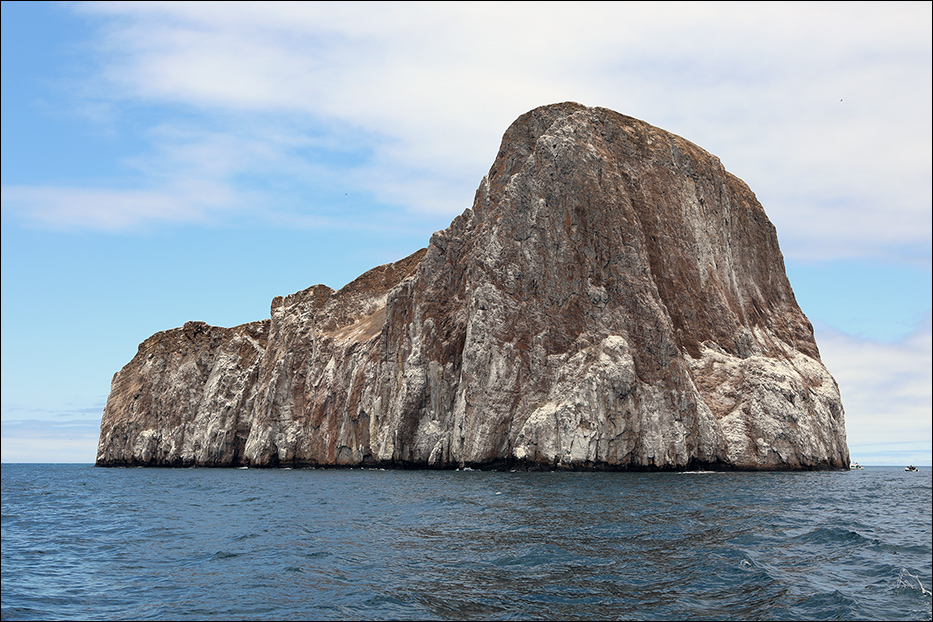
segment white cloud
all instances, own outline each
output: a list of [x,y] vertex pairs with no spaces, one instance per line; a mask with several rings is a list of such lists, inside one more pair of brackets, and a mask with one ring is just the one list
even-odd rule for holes
[[96,451],[100,428],[100,421],[98,417],[97,421],[77,421],[61,422],[39,421],[14,421],[4,422],[0,442],[0,451],[3,463],[93,463],[96,459]]
[[235,218],[303,228],[357,228],[367,225],[328,211],[326,205],[316,204],[317,213],[288,213],[308,205],[310,192],[326,193],[337,188],[359,188],[362,171],[354,166],[336,170],[321,161],[322,156],[352,159],[362,146],[338,130],[325,137],[294,130],[286,123],[245,122],[219,128],[198,124],[188,119],[177,119],[148,128],[147,134],[151,151],[125,158],[120,164],[127,174],[112,187],[90,180],[84,186],[48,186],[7,185],[2,188],[3,210],[31,226],[57,230],[89,230],[115,232],[143,228],[151,224],[223,224]]
[[885,343],[855,338],[830,329],[818,330],[818,341],[824,363],[837,380],[846,410],[846,423],[849,446],[854,458],[859,460],[858,453],[871,448],[875,453],[884,447],[891,452],[925,453],[923,464],[930,464],[930,448],[933,441],[933,333],[928,315],[925,323],[905,339],[894,343]]
[[215,194],[202,187],[180,187],[174,192],[167,190],[118,190],[74,187],[49,187],[7,186],[1,191],[4,210],[17,214],[29,224],[51,229],[119,231],[139,226],[144,223],[157,222],[188,223],[205,221],[212,208],[218,205]]
[[[904,244],[912,255],[929,254],[931,185],[931,12],[929,4],[539,3],[532,9],[525,3],[107,3],[78,5],[101,23],[99,82],[90,90],[118,106],[126,100],[157,106],[169,118],[182,108],[212,119],[214,139],[229,142],[225,154],[258,153],[258,138],[273,136],[266,154],[231,163],[222,178],[227,183],[259,162],[276,162],[296,178],[304,174],[308,152],[288,148],[280,138],[298,127],[322,140],[358,142],[367,146],[368,156],[352,165],[317,162],[317,173],[347,180],[380,199],[416,211],[454,215],[469,205],[473,191],[494,157],[503,131],[518,115],[538,105],[567,100],[612,108],[675,132],[717,154],[756,191],[778,227],[787,256],[806,258],[897,256]],[[139,217],[188,218],[168,200],[161,209],[143,207],[157,200],[147,195],[134,199]],[[196,151],[167,150],[164,162],[178,170],[183,162],[202,168],[206,159]],[[152,135],[153,153],[162,153],[169,138]],[[248,136],[242,126],[264,128]],[[173,176],[153,179],[171,185]]]
[[4,405],[2,431],[0,435],[1,458],[3,463],[40,463],[59,462],[92,463],[96,460],[96,445],[99,437],[103,400],[98,405],[86,408],[68,407],[61,409]]

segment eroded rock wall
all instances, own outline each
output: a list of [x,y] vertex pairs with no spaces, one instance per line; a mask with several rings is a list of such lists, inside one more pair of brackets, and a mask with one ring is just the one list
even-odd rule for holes
[[360,465],[650,469],[706,467],[754,469],[847,468],[848,461],[842,405],[835,382],[820,361],[811,326],[797,305],[786,275],[774,228],[747,185],[724,170],[718,159],[680,137],[609,110],[566,103],[539,108],[522,116],[506,131],[497,159],[477,191],[473,206],[431,238],[429,247],[399,262],[374,269],[337,292],[320,285],[272,302],[272,319],[227,330],[197,324],[155,335],[140,346],[140,354],[116,376],[102,425],[98,464]]
[[268,341],[269,320],[228,328],[213,327],[201,322],[188,322],[183,327],[155,334],[140,345],[134,359],[114,376],[102,422],[97,461],[99,466],[140,465],[184,466],[188,465],[223,466],[237,464],[243,460],[246,441],[251,429],[250,414],[259,367]]

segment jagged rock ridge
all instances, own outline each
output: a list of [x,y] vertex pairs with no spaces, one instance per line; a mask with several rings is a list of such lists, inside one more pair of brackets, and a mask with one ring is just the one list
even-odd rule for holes
[[390,466],[514,468],[671,469],[697,468],[776,469],[848,468],[843,409],[836,383],[820,361],[811,325],[798,307],[786,275],[774,228],[748,186],[725,170],[717,158],[678,136],[606,109],[564,103],[537,108],[516,120],[505,134],[495,162],[477,190],[473,206],[431,238],[429,246],[396,263],[373,269],[337,292],[321,284],[272,302],[271,319],[227,329],[194,322],[146,339],[133,360],[115,375],[102,422],[97,465],[204,466]]

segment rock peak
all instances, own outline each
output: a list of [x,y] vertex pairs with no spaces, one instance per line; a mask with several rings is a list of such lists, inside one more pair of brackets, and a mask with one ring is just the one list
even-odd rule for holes
[[506,131],[498,153],[469,208],[422,250],[398,262],[372,270],[337,292],[320,285],[273,301],[271,319],[230,329],[200,328],[162,332],[143,343],[137,356],[115,377],[102,424],[97,464],[298,466],[331,465],[633,469],[735,468],[748,469],[847,468],[843,411],[836,384],[820,361],[811,326],[795,302],[773,227],[748,186],[725,171],[718,159],[685,139],[611,110],[567,102],[537,108],[519,117]]

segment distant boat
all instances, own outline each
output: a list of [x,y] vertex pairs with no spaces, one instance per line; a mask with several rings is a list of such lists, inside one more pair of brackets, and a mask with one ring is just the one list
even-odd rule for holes
[[918,472],[919,470],[918,468],[913,465],[904,468],[905,471],[911,471]]
[[852,470],[861,470],[865,468],[862,466],[857,462],[853,462],[850,466],[851,471]]

